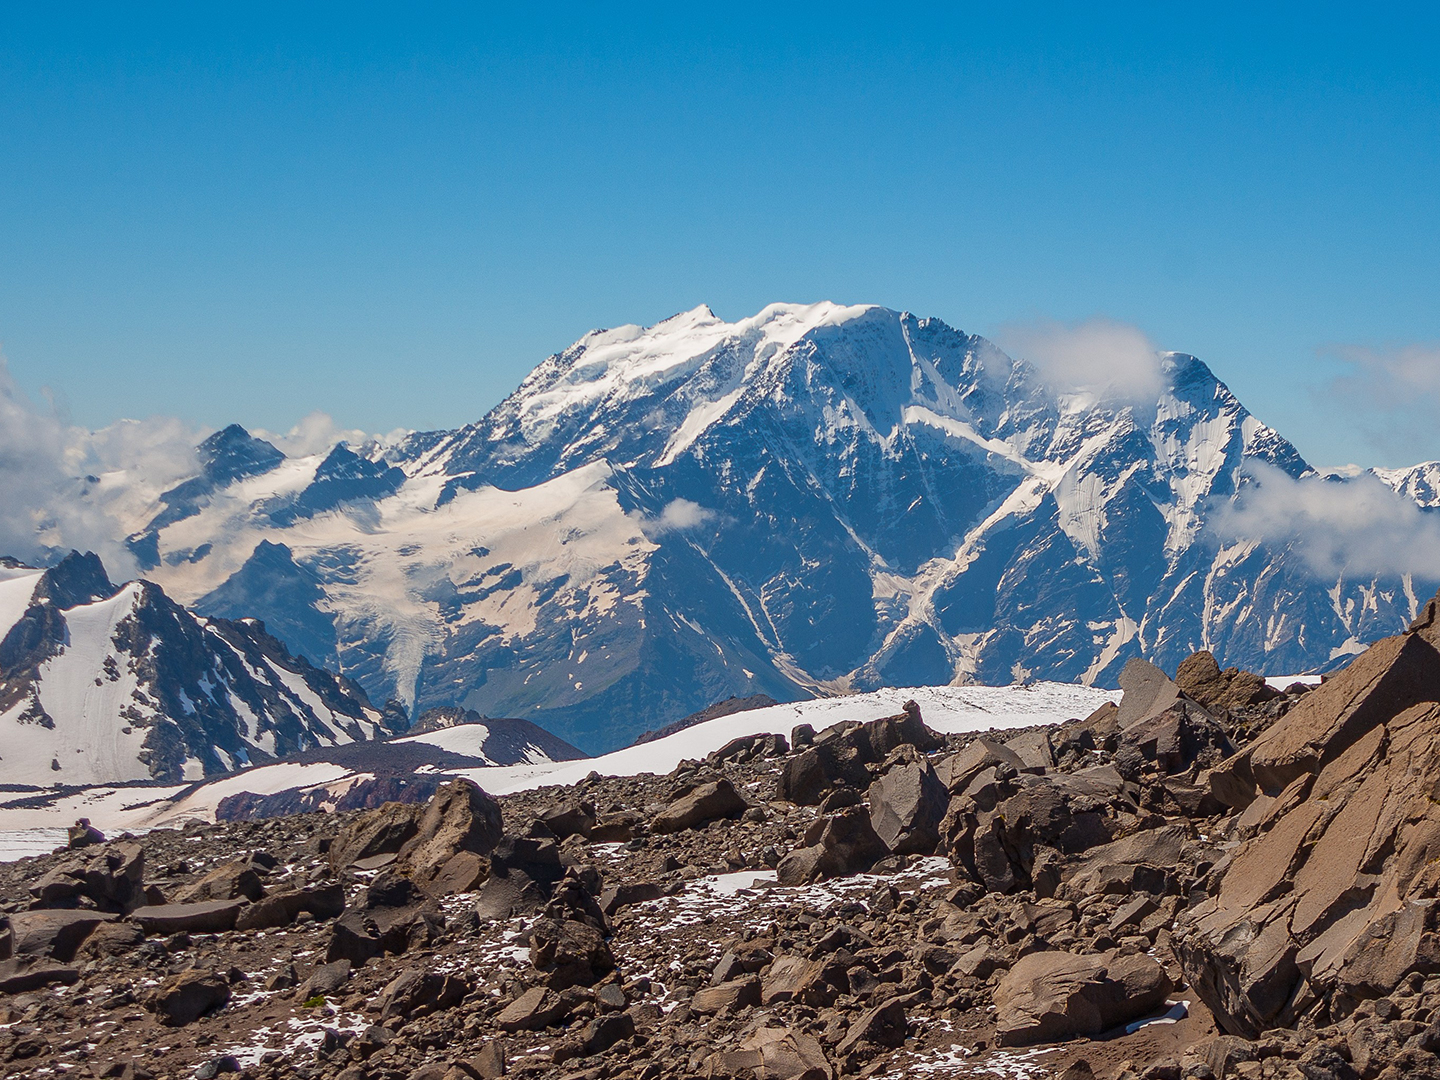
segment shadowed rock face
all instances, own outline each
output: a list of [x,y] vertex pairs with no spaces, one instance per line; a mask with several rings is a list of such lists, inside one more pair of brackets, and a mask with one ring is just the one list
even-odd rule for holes
[[1215,868],[1212,896],[1181,918],[1176,937],[1186,975],[1227,1032],[1252,1037],[1320,1009],[1333,1018],[1345,1018],[1363,1000],[1390,994],[1408,972],[1440,972],[1440,949],[1433,934],[1440,877],[1440,658],[1427,625],[1377,643],[1343,671],[1306,696],[1282,719],[1216,772],[1213,789],[1246,808],[1241,820],[1250,837]]

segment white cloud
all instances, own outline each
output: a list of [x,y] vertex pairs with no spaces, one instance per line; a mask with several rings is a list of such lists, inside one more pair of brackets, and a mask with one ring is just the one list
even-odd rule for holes
[[692,529],[715,520],[717,516],[715,511],[704,508],[692,501],[682,498],[677,498],[666,505],[658,517],[635,515],[643,532],[649,539],[654,540],[668,533]]
[[1224,540],[1255,540],[1296,550],[1320,579],[1333,579],[1343,574],[1360,576],[1413,574],[1430,580],[1440,577],[1440,514],[1428,513],[1369,474],[1329,480],[1313,475],[1297,480],[1275,467],[1254,462],[1246,468],[1249,476],[1236,502],[1215,506],[1209,527]]
[[0,553],[35,562],[72,548],[97,552],[117,579],[135,574],[134,562],[122,541],[134,519],[163,490],[197,470],[194,445],[204,434],[173,418],[158,417],[140,421],[124,420],[94,433],[69,424],[53,410],[39,410],[12,379],[4,360],[0,358],[0,537]]
[[1094,318],[1070,325],[1052,321],[1007,325],[997,335],[998,342],[1008,351],[1029,363],[1047,385],[1061,392],[1087,392],[1101,398],[1153,403],[1163,388],[1159,349],[1142,331],[1133,326],[1103,318]]
[[269,441],[288,456],[299,457],[326,453],[342,440],[354,448],[372,441],[392,443],[410,432],[400,429],[380,437],[359,429],[343,429],[327,413],[315,411],[308,414],[286,433],[278,434],[258,429],[251,431],[255,436]]
[[1348,371],[1330,382],[1319,398],[1324,405],[1341,405],[1348,421],[1355,424],[1375,445],[1405,455],[1413,454],[1416,443],[1434,444],[1434,415],[1440,407],[1440,343],[1411,343],[1379,349],[1355,346],[1339,347],[1332,352],[1348,365]]

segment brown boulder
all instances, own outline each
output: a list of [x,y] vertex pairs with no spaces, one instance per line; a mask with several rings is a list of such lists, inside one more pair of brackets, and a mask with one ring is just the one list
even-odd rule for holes
[[940,840],[939,828],[948,807],[949,799],[945,788],[926,759],[918,756],[913,760],[895,765],[870,786],[866,794],[870,807],[871,824],[876,834],[893,854],[932,854]]
[[767,1006],[782,1002],[792,1002],[813,1006],[825,1006],[833,1003],[839,991],[831,983],[825,962],[787,954],[776,959],[765,973],[760,988],[760,1002]]
[[469,983],[458,975],[409,969],[392,980],[381,992],[379,1000],[382,1023],[392,1017],[412,1020],[452,1008],[460,1004],[470,989]]
[[836,1047],[836,1056],[842,1059],[862,1044],[869,1043],[892,1048],[901,1046],[906,1039],[908,1027],[904,1001],[898,998],[891,998],[863,1012],[850,1026],[844,1038]]
[[217,900],[222,901],[235,899],[258,900],[265,894],[260,876],[250,862],[237,860],[221,865],[201,878],[173,894],[172,900],[177,903],[186,903]]
[[1223,728],[1203,706],[1182,698],[1159,713],[1132,725],[1120,734],[1121,747],[1133,747],[1144,758],[1166,773],[1180,772],[1198,760],[1205,764],[1217,764],[1234,751]]
[[732,1012],[761,1003],[761,992],[760,981],[753,976],[747,976],[700,989],[693,995],[690,1005],[691,1011],[704,1015]]
[[343,886],[336,884],[310,886],[300,889],[271,894],[241,910],[236,919],[235,929],[244,931],[291,925],[303,911],[319,919],[330,919],[340,916],[344,907]]
[[583,800],[571,799],[550,808],[540,815],[539,821],[558,839],[562,840],[573,835],[589,838],[597,822],[596,808],[592,803]]
[[564,874],[559,847],[553,840],[545,839],[504,837],[490,855],[488,875],[480,887],[476,911],[482,919],[503,920],[518,914],[528,914],[539,910],[549,899],[556,885]]
[[[884,762],[897,747],[907,745],[925,753],[944,747],[944,739],[924,724],[918,705],[910,700],[901,714],[863,723],[841,722],[810,738],[811,746],[785,761],[777,788],[779,798],[801,805],[819,805],[829,790],[839,784],[858,789],[866,788],[873,778],[870,766]],[[799,749],[800,728],[792,740]]]
[[160,1023],[169,1026],[184,1026],[225,1005],[231,999],[229,982],[220,974],[196,969],[192,969],[166,979],[146,998],[146,1005],[156,1016]]
[[705,1074],[716,1078],[752,1075],[770,1080],[832,1080],[834,1072],[819,1041],[793,1027],[761,1027],[739,1043],[738,1048],[712,1054],[705,1062]]
[[1211,653],[1203,650],[1192,654],[1179,664],[1174,681],[1183,693],[1204,706],[1229,709],[1240,709],[1280,696],[1280,692],[1270,688],[1263,678],[1253,673],[1233,667],[1222,670]]
[[863,806],[851,806],[812,822],[802,839],[802,844],[783,857],[777,867],[777,879],[781,885],[797,885],[828,877],[845,876],[867,870],[888,854],[888,850],[873,828],[867,809]]
[[425,808],[419,805],[388,802],[374,809],[363,812],[341,829],[329,847],[328,858],[332,871],[337,873],[359,862],[387,855],[395,855],[416,834],[419,820]]
[[1116,716],[1116,723],[1122,731],[1162,713],[1181,697],[1180,688],[1156,665],[1140,658],[1134,658],[1126,663],[1118,678],[1123,695]]
[[217,900],[194,903],[183,903],[149,906],[138,909],[129,916],[129,920],[142,929],[147,935],[166,935],[181,932],[222,932],[234,929],[240,912],[247,905],[245,900]]
[[749,806],[727,778],[703,784],[667,805],[650,823],[651,832],[659,834],[673,833],[695,828],[717,819],[735,817],[743,813]]
[[488,855],[502,838],[503,825],[499,803],[469,780],[458,779],[444,785],[426,805],[416,824],[416,832],[397,852],[396,867],[422,885],[431,885],[443,877],[454,884],[458,881],[467,892],[477,881],[474,872],[467,879],[464,871],[448,865],[459,856],[461,862],[473,869],[480,865],[473,857]]
[[1022,733],[1008,740],[1004,745],[1018,760],[1018,772],[1042,773],[1054,766],[1055,762],[1053,749],[1048,731],[1041,728]]
[[574,986],[593,986],[615,968],[615,962],[603,933],[595,927],[575,919],[541,919],[531,932],[530,962],[541,973],[547,985],[559,991]]
[[498,1026],[504,1031],[510,1032],[538,1030],[548,1027],[562,1019],[574,1006],[557,991],[545,986],[536,986],[527,990],[503,1009],[497,1017]]
[[0,961],[0,994],[22,994],[56,984],[72,985],[79,980],[79,971],[73,967],[47,962],[30,962],[25,959],[14,958]]
[[81,910],[34,910],[10,914],[8,937],[0,940],[0,957],[46,957],[63,962],[71,961],[86,938],[97,926],[117,918],[115,914]]
[[1009,765],[1017,772],[1022,771],[1023,761],[1014,751],[1003,745],[986,739],[977,739],[959,752],[942,759],[935,766],[936,775],[950,793],[960,793],[984,770],[1004,763]]
[[66,905],[85,897],[102,910],[122,912],[144,902],[143,885],[145,858],[142,846],[132,841],[121,841],[83,850],[87,853],[69,856],[28,888],[40,906]]
[[1082,956],[1061,952],[1037,952],[1021,957],[1001,980],[995,992],[997,1042],[1006,1047],[1057,1041],[1077,1036],[1095,1036],[1151,1012],[1163,1003],[1172,986],[1162,966],[1144,954],[1122,956],[1114,952]]

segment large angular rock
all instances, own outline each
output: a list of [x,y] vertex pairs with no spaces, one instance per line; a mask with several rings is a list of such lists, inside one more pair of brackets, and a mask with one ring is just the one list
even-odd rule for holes
[[488,855],[500,841],[504,831],[499,803],[469,780],[458,779],[444,785],[426,805],[416,824],[416,833],[397,851],[396,868],[423,886],[431,885],[444,877],[474,884],[474,874],[466,875],[447,865],[456,858],[475,867],[475,857]]
[[742,977],[699,989],[693,996],[690,1005],[692,1011],[704,1016],[737,1011],[746,1007],[761,1004],[761,982],[752,975]]
[[673,833],[695,828],[717,819],[740,816],[749,806],[727,778],[703,784],[666,806],[650,823],[651,832],[659,834]]
[[752,1075],[770,1080],[832,1080],[834,1074],[820,1041],[792,1027],[762,1027],[743,1040],[735,1049],[719,1052],[706,1059],[705,1070],[707,1075],[717,1077]]
[[949,792],[959,794],[984,770],[1005,763],[1018,772],[1023,770],[1023,762],[1018,754],[1004,745],[985,739],[977,739],[959,752],[942,759],[934,766],[937,776]]
[[570,799],[548,809],[540,815],[539,821],[558,839],[562,840],[573,835],[589,838],[597,822],[597,814],[594,804],[584,800]]
[[1150,1013],[1163,1003],[1172,986],[1162,966],[1144,954],[1122,956],[1112,952],[1083,956],[1062,952],[1037,952],[1022,957],[1001,980],[995,992],[997,1042],[1003,1046],[1021,1046],[1062,1040],[1077,1036],[1094,1036]]
[[1185,695],[1204,706],[1225,709],[1239,709],[1278,697],[1281,693],[1269,687],[1263,678],[1253,673],[1232,667],[1222,670],[1211,652],[1200,650],[1182,661],[1177,669],[1174,682]]
[[236,918],[235,929],[243,931],[265,929],[291,925],[301,913],[308,913],[318,919],[331,919],[339,916],[344,908],[344,889],[338,883],[312,886],[271,894],[242,909]]
[[346,959],[340,959],[317,965],[310,973],[295,993],[295,997],[302,1002],[334,994],[347,984],[352,974],[352,963]]
[[1049,734],[1043,727],[1020,734],[1008,740],[1004,746],[1017,758],[1019,771],[1035,773],[1042,773],[1052,768],[1055,764],[1054,753]]
[[940,839],[939,829],[949,804],[948,793],[927,760],[918,756],[913,760],[893,766],[867,790],[872,828],[885,846],[894,854],[932,854]]
[[140,844],[130,841],[122,841],[86,849],[86,853],[69,856],[28,888],[40,906],[65,906],[85,897],[103,911],[123,912],[143,903],[144,851]]
[[341,829],[330,845],[328,857],[332,871],[337,873],[359,862],[374,860],[381,856],[397,854],[406,843],[417,834],[419,820],[425,809],[422,805],[388,802],[374,809],[363,812]]
[[205,902],[158,905],[139,908],[129,916],[129,920],[141,928],[146,934],[167,935],[180,932],[205,933],[223,932],[234,929],[240,912],[247,905],[245,900],[218,900]]
[[1346,668],[1306,695],[1282,719],[1257,738],[1246,754],[1254,778],[1261,791],[1275,796],[1300,775],[1313,772],[1358,739],[1417,704],[1440,700],[1440,655],[1433,644],[1418,634],[1406,634],[1379,641]]
[[170,898],[177,903],[187,903],[220,900],[243,899],[253,901],[259,900],[265,893],[260,875],[249,861],[237,860],[219,866],[197,881],[179,890]]
[[435,903],[423,895],[413,882],[390,871],[378,875],[353,908],[347,908],[332,925],[326,955],[327,963],[346,959],[357,966],[384,954],[398,954],[432,943],[444,930],[444,919]]
[[979,774],[966,791],[952,800],[942,830],[951,859],[973,879],[996,893],[1034,887],[1035,855],[1044,848],[1075,855],[1108,843],[1117,832],[1115,807],[1130,807],[1126,781],[1111,766],[1101,766],[1072,773],[1017,777],[1005,782],[987,781],[986,773]]
[[545,986],[536,986],[527,990],[503,1009],[497,1018],[498,1026],[504,1031],[510,1032],[538,1030],[548,1027],[562,1019],[573,1007],[560,992]]
[[146,999],[147,1006],[162,1024],[169,1026],[185,1026],[228,1004],[231,994],[229,983],[223,975],[214,972],[192,969],[166,979]]
[[490,855],[488,876],[479,889],[477,912],[480,918],[488,920],[504,920],[516,915],[535,913],[549,901],[555,886],[564,874],[559,847],[553,840],[543,839],[505,837]]
[[593,986],[614,969],[615,962],[603,933],[587,923],[571,919],[542,919],[531,931],[530,960],[535,969],[540,972],[546,985],[558,991],[575,986]]
[[1234,751],[1223,728],[1205,708],[1187,699],[1180,699],[1158,714],[1138,722],[1123,731],[1120,738],[1122,747],[1132,747],[1144,758],[1166,773],[1178,773],[1199,760],[1204,764],[1217,764]]
[[909,745],[924,753],[944,747],[944,739],[924,724],[917,703],[909,701],[901,714],[863,723],[846,722],[832,726],[814,737],[811,747],[787,760],[782,770],[777,790],[779,798],[802,805],[818,805],[830,789],[839,783],[859,790],[867,787],[872,778],[871,766],[883,762],[898,746]]
[[98,926],[117,918],[116,914],[81,910],[33,910],[9,915],[8,935],[0,940],[0,958],[17,957],[45,957],[64,963],[72,959],[88,935]]
[[786,955],[776,959],[765,973],[760,986],[759,1001],[767,1006],[777,1003],[792,1002],[818,1007],[828,1006],[835,1001],[839,991],[835,985],[843,976],[843,968],[834,972],[825,961],[808,959],[793,955]]
[[412,1020],[452,1008],[460,1004],[470,989],[470,984],[462,975],[428,971],[412,968],[403,972],[383,988],[379,1000],[382,1022],[394,1017]]
[[55,984],[72,985],[79,980],[79,970],[73,967],[47,962],[29,962],[19,958],[0,961],[0,994],[22,994]]
[[1440,971],[1433,934],[1433,899],[1440,890],[1440,742],[1440,655],[1423,633],[1414,632],[1381,641],[1300,701],[1223,770],[1237,790],[1249,784],[1253,801],[1242,817],[1247,839],[1216,870],[1212,896],[1180,916],[1175,941],[1187,978],[1227,1032],[1252,1038],[1268,1028],[1291,1024],[1310,1009],[1325,1005],[1331,1018],[1342,1018],[1365,998],[1388,995],[1409,971]]
[[1123,694],[1115,720],[1122,731],[1162,713],[1181,697],[1180,688],[1157,666],[1141,658],[1134,658],[1126,663],[1118,678]]
[[836,1056],[842,1059],[862,1044],[869,1043],[889,1047],[900,1047],[904,1042],[908,1032],[908,1023],[905,1011],[905,1002],[898,998],[891,998],[866,1010],[851,1024],[845,1036],[836,1047]]
[[807,830],[802,839],[802,844],[781,859],[777,867],[777,880],[783,885],[799,885],[823,878],[845,876],[867,870],[889,852],[873,828],[867,809],[859,805],[844,808],[832,815],[817,819]]

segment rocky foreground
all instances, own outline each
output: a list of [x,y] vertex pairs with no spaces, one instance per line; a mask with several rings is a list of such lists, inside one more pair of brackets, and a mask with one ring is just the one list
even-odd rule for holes
[[1379,643],[1322,686],[1279,693],[1199,652],[1171,678],[1140,660],[1125,669],[1123,704],[1054,728],[941,738],[912,707],[897,717],[741,739],[666,776],[602,778],[494,799],[463,780],[444,786],[429,803],[204,825],[109,840],[78,826],[69,850],[0,867],[0,1067],[9,1076],[340,1078],[344,1080],[487,1080],[504,1075],[603,1078],[1066,1077],[1440,1078],[1440,940],[1434,934],[1440,881],[1440,632],[1433,603],[1411,632]]

